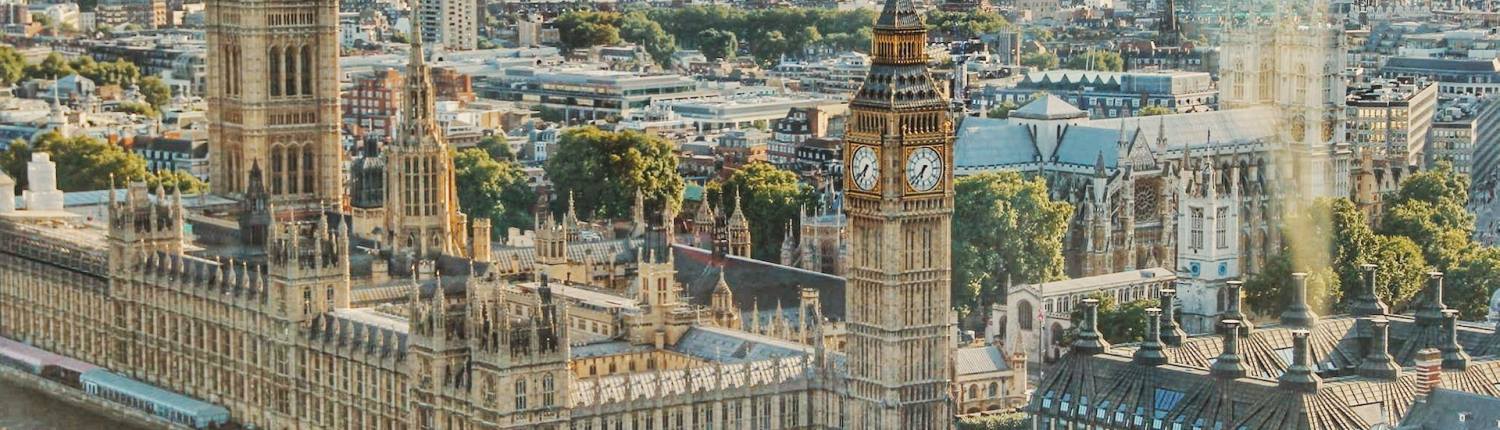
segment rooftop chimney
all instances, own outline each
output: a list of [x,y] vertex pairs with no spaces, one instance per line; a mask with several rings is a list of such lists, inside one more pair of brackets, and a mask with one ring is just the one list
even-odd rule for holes
[[1421,402],[1426,402],[1433,391],[1441,386],[1441,370],[1443,366],[1439,349],[1426,348],[1418,351],[1415,359],[1416,371],[1418,371],[1416,401]]
[[1077,337],[1072,346],[1072,350],[1076,353],[1090,355],[1101,353],[1109,346],[1107,342],[1097,331],[1097,323],[1099,300],[1090,298],[1082,301],[1085,308],[1084,321]]
[[1175,319],[1175,289],[1168,288],[1160,290],[1160,307],[1162,311],[1162,318],[1160,324],[1160,337],[1163,343],[1168,346],[1181,346],[1183,341],[1187,336],[1177,323]]
[[1241,322],[1240,329],[1240,336],[1247,336],[1253,327],[1242,310],[1242,299],[1243,281],[1228,281],[1226,284],[1226,293],[1229,297],[1229,302],[1226,310],[1221,314],[1220,319],[1221,323],[1218,328],[1221,335],[1223,330],[1222,321],[1227,320],[1236,320]]
[[1247,372],[1238,353],[1238,341],[1240,320],[1226,320],[1221,322],[1224,329],[1223,352],[1217,358],[1210,369],[1213,376],[1226,379],[1235,379],[1245,377]]
[[1280,321],[1283,326],[1306,329],[1310,329],[1317,323],[1318,317],[1307,305],[1307,273],[1292,273],[1294,285],[1293,303],[1280,315]]
[[1442,311],[1443,317],[1443,330],[1445,334],[1444,344],[1441,348],[1442,368],[1450,370],[1464,370],[1468,367],[1469,357],[1457,340],[1458,333],[1456,324],[1458,311],[1450,309]]
[[1373,264],[1365,264],[1361,266],[1363,275],[1364,288],[1362,292],[1354,301],[1351,312],[1356,317],[1364,317],[1382,315],[1386,315],[1388,311],[1388,307],[1380,301],[1379,295],[1377,291],[1376,280],[1377,266]]
[[1442,283],[1443,273],[1434,271],[1428,273],[1429,277],[1426,300],[1416,312],[1416,321],[1419,326],[1436,326],[1442,323],[1443,317],[1443,310],[1447,309],[1443,302],[1443,287]]
[[1396,379],[1400,374],[1400,368],[1390,355],[1388,349],[1388,333],[1389,321],[1383,317],[1368,318],[1368,325],[1371,329],[1371,349],[1358,368],[1358,374],[1365,377],[1387,379]]
[[1159,326],[1162,312],[1160,308],[1146,308],[1146,328],[1145,339],[1133,355],[1133,361],[1137,364],[1148,366],[1159,366],[1167,363],[1168,359],[1164,353],[1160,337],[1160,330]]
[[1309,332],[1305,330],[1292,330],[1293,350],[1292,363],[1278,379],[1279,386],[1283,389],[1306,393],[1316,392],[1321,386],[1321,379],[1314,371],[1311,362],[1309,343]]

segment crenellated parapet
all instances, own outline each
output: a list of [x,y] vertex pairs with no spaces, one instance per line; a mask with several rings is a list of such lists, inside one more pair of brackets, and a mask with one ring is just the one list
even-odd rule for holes
[[248,306],[264,304],[267,298],[268,279],[263,266],[253,266],[247,262],[238,260],[209,260],[184,254],[157,251],[149,254],[140,254],[137,260],[128,265],[128,269],[118,275],[138,285],[146,285],[156,288],[168,288],[181,293],[232,301]]

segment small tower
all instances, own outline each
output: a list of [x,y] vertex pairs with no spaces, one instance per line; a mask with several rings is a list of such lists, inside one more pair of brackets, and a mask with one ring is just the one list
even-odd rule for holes
[[124,201],[118,201],[112,190],[109,197],[109,224],[108,239],[110,254],[109,259],[112,271],[123,268],[125,264],[133,264],[143,256],[159,252],[170,254],[180,254],[183,249],[184,237],[182,225],[183,216],[180,198],[169,198],[163,188],[158,187],[154,201],[151,197],[146,184],[142,182],[133,182],[128,185]]
[[794,267],[798,266],[798,245],[795,238],[792,224],[789,220],[786,224],[784,232],[785,232],[780,251],[780,264],[784,266]]
[[729,245],[729,254],[740,257],[751,258],[751,253],[752,243],[749,223],[743,213],[741,206],[741,198],[738,190],[735,195],[734,210],[728,221]]
[[721,267],[718,281],[711,295],[711,308],[713,315],[714,323],[718,326],[728,328],[738,328],[740,321],[739,312],[733,301],[733,294],[727,283],[723,269]]
[[699,205],[697,212],[693,220],[693,233],[694,241],[693,245],[702,249],[711,249],[712,245],[712,241],[716,218],[714,212],[707,199],[704,199]]
[[336,309],[349,307],[349,245],[344,226],[330,226],[328,210],[320,210],[313,221],[289,219],[281,222],[273,211],[273,222],[267,242],[266,251],[267,257],[266,272],[270,285],[272,303],[271,312],[273,316],[298,323],[305,322],[322,313]]

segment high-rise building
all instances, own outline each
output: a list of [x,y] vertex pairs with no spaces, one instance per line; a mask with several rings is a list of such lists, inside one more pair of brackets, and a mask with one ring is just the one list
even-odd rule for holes
[[267,193],[272,201],[333,202],[342,199],[343,161],[340,132],[337,0],[270,0],[251,2],[240,0],[209,0],[206,5],[207,21],[208,69],[207,93],[212,191],[229,196],[245,196],[254,169],[262,170]]
[[950,256],[948,248],[953,207],[952,160],[955,128],[940,86],[928,73],[925,49],[928,34],[920,13],[910,0],[888,0],[875,24],[870,72],[850,105],[850,117],[846,139],[846,208],[850,223],[852,251],[847,289],[849,338],[849,405],[852,429],[944,429],[952,427],[946,364],[951,354]]
[[422,42],[439,47],[444,50],[461,51],[478,49],[478,24],[482,18],[478,0],[425,0],[414,6],[413,33],[420,34]]

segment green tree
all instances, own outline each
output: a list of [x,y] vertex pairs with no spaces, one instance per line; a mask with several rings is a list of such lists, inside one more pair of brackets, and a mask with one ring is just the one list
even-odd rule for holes
[[573,10],[563,14],[554,20],[554,24],[558,30],[563,47],[568,50],[598,46],[606,46],[618,44],[621,40],[619,30],[616,26],[619,19],[619,14],[611,12],[605,12],[589,10]]
[[159,78],[155,76],[148,76],[140,80],[139,90],[147,102],[153,107],[159,109],[163,106],[171,102],[172,93],[170,88]]
[[676,41],[674,37],[666,33],[664,29],[657,23],[653,21],[642,12],[632,12],[625,15],[620,22],[620,32],[623,40],[640,45],[650,54],[657,64],[664,66],[671,66],[671,57],[676,50]]
[[707,59],[733,59],[738,49],[738,38],[733,32],[710,29],[700,33],[698,37],[700,41],[700,50]]
[[945,36],[951,39],[968,39],[998,32],[1010,28],[1011,24],[1001,15],[992,11],[962,12],[947,12],[934,10],[926,15],[926,24],[931,33]]
[[987,111],[986,116],[990,118],[1004,119],[1009,117],[1010,112],[1018,108],[1018,107],[1014,102],[1007,100],[992,108]]
[[1292,302],[1295,286],[1292,274],[1297,272],[1308,273],[1306,302],[1315,312],[1325,315],[1329,314],[1335,304],[1342,300],[1342,293],[1337,275],[1327,267],[1316,267],[1294,263],[1289,252],[1282,252],[1267,259],[1261,270],[1245,281],[1243,290],[1245,294],[1244,302],[1249,311],[1264,318],[1276,319]]
[[188,173],[180,170],[162,170],[157,172],[147,172],[145,179],[148,186],[154,189],[159,185],[164,189],[173,190],[179,190],[185,193],[192,194],[208,191],[207,183]]
[[1446,305],[1458,310],[1461,318],[1472,321],[1484,321],[1489,313],[1490,300],[1500,286],[1500,248],[1488,247],[1467,255],[1445,274],[1444,283]]
[[[1111,343],[1128,343],[1144,341],[1146,325],[1146,309],[1159,306],[1159,301],[1152,299],[1140,299],[1121,304],[1117,302],[1113,294],[1102,292],[1095,292],[1087,296],[1100,301],[1096,326],[1105,340]],[[1064,336],[1065,340],[1070,341],[1076,338],[1078,330],[1082,327],[1084,307],[1081,303],[1074,307],[1071,316],[1072,325]]]
[[[561,136],[557,151],[549,157],[545,169],[556,190],[561,193],[573,193],[580,217],[619,219],[629,217],[637,190],[643,191],[650,202],[664,202],[674,210],[680,209],[685,182],[677,170],[677,158],[671,143],[659,137],[634,131],[609,132],[590,126],[568,130]],[[561,212],[567,203],[565,199],[555,199],[553,210]]]
[[952,228],[953,303],[962,313],[980,311],[992,303],[1003,301],[1007,281],[1018,284],[1055,280],[1063,276],[1062,245],[1072,207],[1067,202],[1050,200],[1046,184],[1039,178],[1028,180],[1013,172],[982,174],[959,179],[954,186],[956,194],[954,218],[963,222],[955,222]]
[[460,208],[469,216],[476,219],[489,219],[492,223],[492,232],[497,235],[502,234],[510,227],[529,228],[534,221],[530,212],[531,206],[536,200],[536,195],[527,182],[527,177],[514,162],[494,160],[486,150],[478,148],[469,148],[458,152],[454,157],[455,179],[458,190]]
[[24,68],[24,76],[29,79],[57,79],[76,73],[68,62],[59,52],[52,52],[40,62],[36,64],[28,65]]
[[88,57],[80,57],[71,64],[72,68],[80,75],[94,81],[97,85],[127,85],[137,83],[141,76],[141,72],[138,67],[134,64],[121,59],[111,62],[97,63]]
[[1104,51],[1092,50],[1080,55],[1075,55],[1069,58],[1065,68],[1079,70],[1116,71],[1122,71],[1124,66],[1123,59],[1117,52],[1109,51]]
[[25,58],[13,48],[8,46],[0,46],[0,84],[9,85],[14,85],[20,82],[25,75],[27,66]]
[[125,113],[141,115],[151,117],[157,117],[160,113],[149,104],[137,102],[122,102],[116,105],[116,111]]
[[1021,65],[1043,70],[1049,70],[1057,68],[1059,60],[1055,53],[1045,52],[1035,52],[1026,54],[1021,57]]
[[1140,109],[1138,115],[1142,117],[1149,116],[1165,115],[1175,113],[1175,111],[1166,107],[1154,105],[1148,105]]
[[50,159],[56,163],[58,188],[66,192],[108,189],[112,176],[116,181],[135,180],[144,180],[147,175],[145,160],[121,147],[87,136],[65,138],[53,131],[37,137],[34,142],[16,141],[0,154],[0,165],[17,183],[17,189],[27,187],[25,170],[33,152],[46,152],[50,154]]
[[732,214],[735,203],[734,199],[737,192],[741,199],[741,207],[750,225],[752,244],[752,257],[765,261],[778,261],[780,249],[784,238],[786,221],[798,219],[800,207],[813,204],[814,198],[811,188],[801,183],[795,173],[764,162],[754,162],[744,166],[722,182],[711,182],[707,188],[708,195],[706,201],[715,203],[724,215]]
[[1469,176],[1454,172],[1449,164],[1441,162],[1437,168],[1411,175],[1401,183],[1399,190],[1386,202],[1380,225],[1380,233],[1407,237],[1421,246],[1426,261],[1439,270],[1446,270],[1459,262],[1476,247],[1471,238],[1474,230],[1474,216],[1465,208],[1468,198]]
[[502,135],[492,135],[484,138],[477,144],[477,148],[483,150],[493,159],[497,161],[515,161],[515,154],[507,139]]

